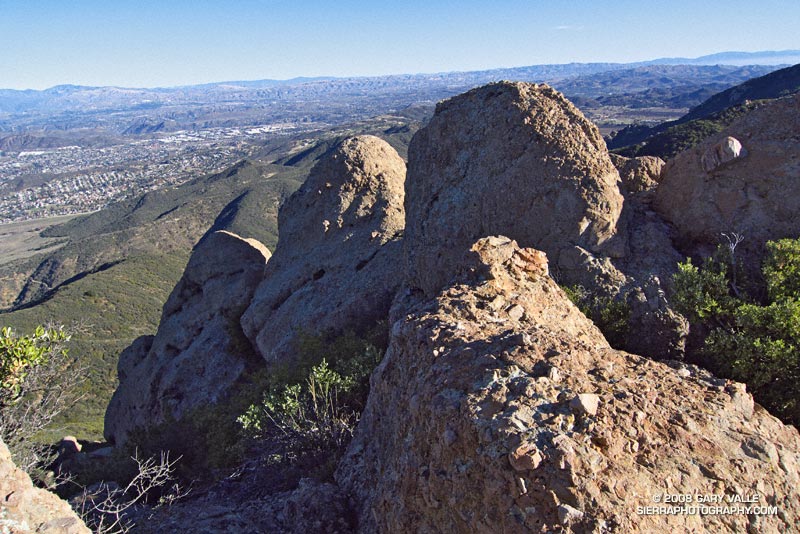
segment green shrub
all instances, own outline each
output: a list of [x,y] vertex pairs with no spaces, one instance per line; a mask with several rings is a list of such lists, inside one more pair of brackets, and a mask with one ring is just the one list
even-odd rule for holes
[[379,362],[386,343],[386,324],[382,323],[360,336],[350,331],[337,336],[325,335],[319,336],[301,335],[297,350],[298,363],[277,369],[271,374],[260,401],[249,406],[237,420],[246,436],[260,443],[269,443],[276,462],[296,462],[311,458],[318,467],[310,474],[323,478],[330,477],[337,460],[351,438],[360,413],[364,408],[369,390],[369,377]]
[[758,302],[754,295],[739,295],[732,278],[730,265],[718,259],[707,259],[701,269],[689,262],[679,264],[679,269],[674,277],[675,291],[673,302],[677,310],[707,333],[698,355],[698,361],[719,375],[746,383],[757,400],[784,421],[796,424],[800,423],[800,406],[797,399],[800,394],[800,240],[786,239],[765,244],[767,252],[762,271],[768,297],[765,303]]
[[74,404],[79,396],[78,387],[83,378],[82,371],[69,356],[66,344],[71,336],[62,328],[47,328],[38,326],[31,335],[17,335],[8,327],[0,329],[0,436],[9,448],[17,465],[35,478],[40,478],[44,469],[55,457],[53,450],[40,436],[61,412]]
[[125,453],[132,456],[136,450],[144,457],[152,457],[169,450],[174,458],[181,457],[175,467],[177,475],[185,479],[196,479],[199,472],[213,475],[215,469],[234,467],[256,450],[261,455],[271,456],[270,463],[316,465],[314,474],[324,478],[332,473],[334,460],[348,442],[368,394],[370,374],[380,360],[387,335],[386,323],[362,333],[347,332],[337,335],[300,335],[296,348],[296,359],[290,364],[252,371],[233,388],[233,394],[216,405],[196,407],[179,420],[169,420],[149,428],[137,430],[131,434]]
[[771,241],[766,244],[767,256],[763,269],[769,298],[774,301],[786,299],[800,299],[800,240],[784,239],[777,241]]
[[692,322],[717,321],[728,318],[735,307],[736,300],[730,294],[730,290],[728,286],[727,265],[710,259],[706,259],[702,268],[693,265],[690,258],[684,263],[679,263],[677,272],[673,277],[675,289],[673,300],[674,306]]
[[630,307],[621,295],[616,298],[598,295],[589,291],[581,285],[562,287],[568,297],[580,310],[585,315],[595,323],[604,335],[611,346],[620,349],[626,346],[629,330]]
[[47,363],[51,356],[67,356],[67,350],[62,344],[70,339],[64,330],[60,328],[45,328],[39,325],[31,336],[19,336],[14,334],[11,328],[5,327],[0,330],[0,408],[19,401],[25,390],[24,386],[26,378],[32,369]]
[[260,437],[275,433],[283,438],[293,455],[341,448],[348,442],[357,420],[357,414],[348,404],[345,399],[351,394],[356,381],[355,377],[344,377],[329,367],[324,358],[321,363],[313,367],[304,383],[285,385],[281,391],[273,387],[265,393],[260,404],[251,405],[245,413],[237,419],[245,431],[256,437]]

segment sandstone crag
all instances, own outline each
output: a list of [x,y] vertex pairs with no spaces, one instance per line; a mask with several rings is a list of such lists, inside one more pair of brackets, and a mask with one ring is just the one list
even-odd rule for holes
[[270,253],[261,243],[220,230],[209,235],[197,245],[180,280],[166,302],[156,336],[142,336],[121,354],[118,366],[119,385],[107,409],[105,421],[105,438],[119,446],[126,441],[130,431],[138,427],[147,427],[169,420],[179,420],[193,408],[215,403],[226,397],[248,365],[248,355],[255,356],[239,325],[239,319],[260,281]]
[[[453,269],[455,279],[432,299],[411,293],[396,301],[389,351],[371,379],[371,393],[355,437],[335,476],[340,486],[351,493],[363,532],[684,532],[788,532],[800,523],[800,435],[755,405],[743,385],[717,379],[693,367],[667,365],[610,348],[598,330],[570,302],[537,260],[538,254],[502,237],[481,238]],[[772,515],[641,513],[664,494],[715,495],[722,499],[758,498],[758,505],[775,507]]]
[[462,253],[478,237],[502,233],[526,245],[546,251],[552,267],[568,282],[584,280],[583,271],[597,268],[592,263],[592,256],[615,257],[624,254],[624,240],[614,235],[623,200],[618,188],[619,174],[609,158],[605,144],[597,128],[557,91],[545,85],[500,82],[475,89],[439,104],[429,124],[415,135],[409,148],[409,166],[406,190],[406,249],[411,282],[431,296],[438,291]]
[[292,361],[295,350],[294,344],[300,334],[365,328],[386,317],[393,296],[402,279],[398,274],[401,250],[400,239],[405,223],[403,204],[405,171],[405,163],[389,144],[375,136],[360,136],[345,140],[319,161],[302,187],[289,198],[279,211],[279,240],[261,283],[241,321],[244,331],[268,363]]

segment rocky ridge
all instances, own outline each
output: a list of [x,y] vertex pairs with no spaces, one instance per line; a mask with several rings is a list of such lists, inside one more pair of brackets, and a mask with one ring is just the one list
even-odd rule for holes
[[360,136],[345,140],[326,153],[312,170],[306,182],[279,209],[280,236],[273,256],[262,244],[224,231],[212,233],[197,245],[184,274],[166,302],[157,335],[140,337],[121,355],[118,368],[120,383],[106,411],[104,437],[119,446],[125,443],[133,429],[144,429],[169,420],[179,420],[196,407],[210,406],[226,398],[249,367],[262,368],[266,364],[291,364],[301,335],[367,329],[386,317],[393,297],[402,280],[394,271],[401,260],[400,236],[404,226],[403,195],[405,163],[388,143],[374,136]]
[[[596,130],[562,95],[545,86],[504,82],[480,88],[440,104],[432,121],[412,141],[403,201],[403,162],[379,140],[361,137],[345,142],[322,159],[305,184],[281,209],[279,243],[241,320],[243,330],[267,365],[291,363],[298,327],[321,332],[390,318],[390,347],[371,380],[371,394],[355,436],[336,472],[337,486],[306,483],[290,494],[254,497],[242,505],[252,526],[260,513],[286,531],[307,531],[316,525],[352,524],[320,515],[310,523],[297,517],[297,503],[330,502],[339,515],[347,498],[361,532],[428,531],[649,532],[666,530],[782,532],[799,523],[800,437],[755,404],[742,385],[718,379],[694,367],[671,361],[669,365],[610,348],[602,334],[567,298],[555,282],[580,283],[629,299],[636,351],[646,356],[680,355],[684,324],[670,309],[662,283],[681,256],[673,249],[671,228],[649,205],[667,184],[666,178],[653,193],[659,161],[611,161]],[[771,506],[769,515],[640,512],[664,494],[713,496],[723,500],[757,496],[759,505]],[[191,532],[192,507],[174,510],[190,524],[180,526]],[[242,517],[234,510],[222,511],[205,520]]]
[[[362,532],[434,531],[441,532],[659,532],[677,528],[699,532],[739,531],[782,532],[799,523],[800,439],[795,428],[786,427],[755,404],[742,385],[717,379],[694,367],[670,366],[610,348],[598,329],[576,309],[549,275],[535,250],[519,248],[514,241],[497,236],[479,240],[458,266],[459,275],[432,300],[415,295],[395,304],[390,349],[372,378],[370,399],[355,437],[337,473],[337,482],[354,496]],[[778,513],[770,516],[640,513],[639,507],[651,506],[663,494],[736,496],[757,494],[760,505],[776,506]]]
[[[629,345],[638,351],[644,348],[651,357],[681,357],[687,328],[659,295],[663,293],[662,280],[668,280],[682,257],[673,248],[669,228],[650,206],[663,163],[656,158],[612,159],[597,129],[559,92],[542,85],[502,82],[481,87],[440,104],[431,122],[417,134],[410,145],[406,200],[407,226],[404,243],[409,283],[431,295],[447,280],[453,264],[474,240],[490,234],[508,235],[525,247],[538,248],[547,254],[553,274],[563,285],[580,285],[596,294],[623,301],[632,300]],[[651,340],[645,348],[639,341]]]

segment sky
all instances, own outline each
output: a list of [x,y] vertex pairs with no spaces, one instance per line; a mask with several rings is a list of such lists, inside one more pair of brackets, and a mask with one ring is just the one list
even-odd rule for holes
[[458,1],[412,0],[399,1],[207,0],[0,0],[0,88],[41,89],[61,84],[160,87],[233,80],[286,79],[301,76],[354,76],[474,70],[552,63],[587,62],[629,62],[666,57],[694,57],[719,52],[800,49],[800,0],[721,1],[673,0],[546,0],[464,0]]

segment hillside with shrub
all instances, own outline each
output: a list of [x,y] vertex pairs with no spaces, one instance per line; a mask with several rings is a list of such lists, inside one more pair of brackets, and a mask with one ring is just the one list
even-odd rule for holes
[[754,78],[715,94],[677,120],[665,122],[656,126],[632,125],[622,129],[607,138],[608,147],[615,152],[629,157],[647,155],[657,156],[666,159],[674,156],[679,152],[697,144],[706,137],[721,130],[732,122],[732,120],[757,106],[759,101],[777,98],[797,93],[800,89],[800,65],[795,65]]

